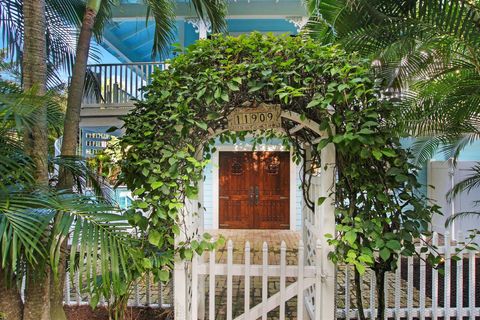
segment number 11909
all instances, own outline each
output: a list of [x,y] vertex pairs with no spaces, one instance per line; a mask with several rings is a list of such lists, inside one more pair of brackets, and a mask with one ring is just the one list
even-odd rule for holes
[[269,122],[273,120],[275,115],[271,112],[256,112],[254,113],[250,113],[236,114],[234,118],[235,124],[253,124],[258,123]]

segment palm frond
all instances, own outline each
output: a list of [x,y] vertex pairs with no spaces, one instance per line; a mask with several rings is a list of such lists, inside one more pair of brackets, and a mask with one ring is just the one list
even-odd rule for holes
[[37,264],[42,259],[46,259],[46,248],[42,239],[47,235],[49,223],[54,212],[51,208],[48,194],[33,192],[12,186],[7,189],[0,189],[0,232],[1,264],[2,268],[15,268],[19,260],[24,259],[31,264]]
[[174,3],[169,0],[143,0],[147,6],[147,16],[146,23],[148,23],[150,16],[152,16],[155,24],[155,28],[152,51],[152,58],[155,59],[159,54],[162,56],[167,56],[170,50],[169,46],[170,46],[174,38],[175,20]]
[[212,33],[220,33],[225,31],[226,27],[225,17],[226,13],[226,5],[225,1],[219,0],[190,0],[193,6],[198,17],[203,20],[207,20],[207,19],[211,22],[212,28]]
[[461,181],[456,184],[447,194],[447,200],[451,201],[451,200],[459,194],[463,192],[467,192],[468,193],[473,189],[480,187],[480,163],[477,163],[477,164],[469,170],[472,172],[468,177]]
[[446,219],[445,226],[447,227],[452,224],[455,220],[462,219],[470,217],[476,217],[480,218],[480,212],[472,211],[468,211],[470,212],[460,212],[453,215]]

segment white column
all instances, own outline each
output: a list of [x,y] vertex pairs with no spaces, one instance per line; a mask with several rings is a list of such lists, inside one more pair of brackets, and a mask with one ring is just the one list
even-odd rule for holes
[[296,28],[298,33],[301,32],[305,25],[308,23],[309,19],[308,17],[302,16],[290,16],[285,18],[288,22],[293,23]]
[[[174,304],[175,320],[190,320],[191,291],[189,290],[191,286],[191,274],[190,261],[184,261],[177,256],[174,265]],[[180,220],[180,235],[175,238],[176,247],[179,242],[191,240],[197,232],[199,226],[198,217],[198,200],[186,198],[184,207],[181,212]],[[198,290],[198,288],[191,288],[191,290]]]
[[319,303],[315,302],[315,308],[321,308],[321,319],[335,319],[335,287],[336,283],[335,278],[335,266],[328,258],[328,254],[333,248],[326,242],[325,234],[335,234],[335,179],[335,163],[336,159],[335,152],[335,148],[333,144],[328,144],[321,152],[321,176],[320,197],[328,197],[319,208],[315,215],[316,222],[316,226],[320,231],[318,239],[322,249],[322,263],[321,300]]
[[199,33],[199,39],[206,39],[209,32],[211,32],[211,22],[208,20],[203,20],[197,17],[189,17],[184,19],[186,22],[191,24],[194,28],[195,33]]

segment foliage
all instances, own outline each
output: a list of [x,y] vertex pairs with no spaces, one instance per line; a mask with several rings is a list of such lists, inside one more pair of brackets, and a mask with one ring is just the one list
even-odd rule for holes
[[480,35],[480,10],[478,2],[468,1],[421,0],[409,1],[378,0],[372,1],[360,0],[348,1],[321,0],[309,2],[311,13],[318,13],[316,21],[310,24],[311,34],[324,41],[339,41],[347,50],[358,51],[372,59],[374,67],[387,79],[386,88],[390,91],[394,88],[402,91],[402,100],[399,106],[404,111],[399,120],[399,129],[405,130],[417,136],[427,136],[416,145],[417,160],[420,164],[427,160],[439,149],[445,151],[447,157],[457,156],[460,150],[479,137],[478,126],[480,75],[479,53]]
[[[46,104],[49,110],[48,124],[53,130],[62,122],[61,111],[55,101],[48,94],[39,98],[35,93],[35,88],[28,92],[23,92],[13,83],[0,82],[1,99],[0,104],[0,172],[2,176],[0,183],[0,268],[7,273],[2,275],[11,280],[20,279],[27,267],[42,271],[47,266],[53,270],[54,276],[58,276],[57,269],[59,264],[62,241],[72,233],[70,257],[68,261],[70,272],[78,271],[87,281],[87,291],[94,296],[91,304],[95,305],[101,294],[110,299],[111,294],[120,295],[125,293],[124,280],[130,278],[134,272],[143,272],[142,267],[134,268],[141,254],[140,248],[136,247],[135,239],[128,224],[118,210],[99,196],[85,195],[80,194],[85,190],[80,188],[76,194],[55,190],[54,184],[42,189],[37,185],[33,177],[34,165],[24,151],[23,140],[23,132],[35,122],[36,110]],[[79,159],[71,159],[51,158],[52,184],[55,180],[53,169],[56,165],[63,165],[71,171],[78,181],[84,181],[90,175]]]
[[[401,149],[390,123],[392,106],[378,100],[378,90],[366,62],[333,46],[320,46],[308,38],[254,34],[249,36],[231,37],[216,36],[212,39],[200,41],[188,49],[187,53],[172,60],[168,70],[155,72],[152,84],[147,87],[145,101],[137,103],[136,108],[124,119],[126,134],[120,139],[123,155],[121,162],[122,173],[120,178],[138,198],[133,204],[129,221],[147,234],[151,244],[167,252],[165,262],[172,261],[177,251],[183,259],[191,259],[193,251],[201,252],[208,247],[207,243],[185,234],[183,221],[188,199],[196,199],[198,192],[198,183],[203,177],[202,170],[207,162],[216,134],[222,143],[244,138],[247,132],[225,132],[228,114],[236,107],[255,106],[257,102],[280,104],[282,109],[297,112],[303,118],[315,121],[328,134],[314,149],[314,158],[318,160],[320,151],[330,143],[336,144],[338,160],[337,219],[339,224],[338,235],[330,241],[336,247],[330,256],[332,260],[353,263],[361,273],[367,267],[393,270],[400,254],[413,254],[413,240],[429,222],[435,208],[427,207],[414,191],[418,186],[413,166],[408,163],[408,154]],[[301,143],[313,143],[314,133],[303,131],[294,137],[286,137],[294,146],[297,157],[302,156]],[[173,250],[175,236],[184,236],[189,243],[181,243]],[[287,132],[296,124],[283,119],[282,127]],[[272,136],[271,131],[253,133],[257,136]]]

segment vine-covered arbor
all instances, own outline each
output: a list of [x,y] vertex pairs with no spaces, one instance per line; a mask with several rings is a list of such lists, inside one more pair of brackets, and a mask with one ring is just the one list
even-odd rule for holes
[[[254,34],[235,37],[214,36],[211,40],[200,41],[172,60],[168,70],[155,72],[152,83],[148,86],[146,97],[125,119],[125,136],[121,139],[124,149],[123,180],[139,199],[134,204],[137,214],[143,211],[147,219],[132,219],[148,232],[150,242],[156,244],[163,252],[157,264],[167,266],[174,261],[176,319],[186,319],[191,311],[184,303],[193,292],[189,286],[189,264],[182,262],[212,246],[208,239],[203,239],[202,171],[210,158],[216,139],[222,142],[234,142],[248,137],[256,141],[273,138],[281,139],[292,151],[294,159],[303,165],[302,184],[304,203],[302,226],[308,264],[322,269],[317,271],[322,281],[316,283],[317,289],[305,298],[319,307],[313,312],[323,319],[334,319],[335,268],[327,257],[330,250],[325,234],[335,234],[335,144],[341,144],[348,130],[360,130],[357,125],[370,121],[373,129],[364,130],[365,135],[374,134],[375,119],[368,119],[363,112],[357,119],[354,110],[366,109],[377,102],[375,86],[365,63],[333,46],[320,46],[308,38]],[[315,251],[322,247],[322,260],[316,262]],[[310,190],[312,180],[319,181],[320,187]],[[335,132],[338,127],[342,127],[341,136]],[[347,118],[351,123],[344,131]]]

